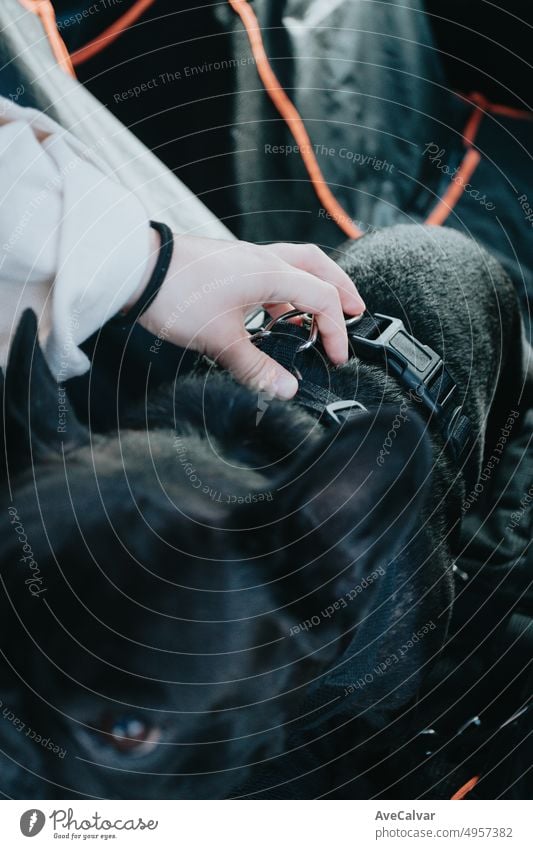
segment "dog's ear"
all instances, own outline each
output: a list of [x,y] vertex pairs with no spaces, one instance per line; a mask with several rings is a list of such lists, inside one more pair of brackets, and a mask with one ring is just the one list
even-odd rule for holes
[[291,547],[298,546],[306,552],[308,561],[335,552],[336,573],[356,565],[358,573],[373,568],[379,562],[389,562],[405,541],[419,520],[431,470],[430,442],[421,419],[405,407],[396,408],[390,407],[374,412],[364,412],[338,429],[327,433],[278,483],[273,503],[274,523],[282,523],[285,538],[289,535]]
[[23,314],[11,345],[3,387],[3,423],[4,450],[8,466],[8,474],[12,475],[33,463],[60,456],[62,451],[66,452],[88,442],[88,431],[79,423],[71,409],[63,386],[56,383],[48,367],[38,341],[37,332],[37,320],[34,312],[28,309]]

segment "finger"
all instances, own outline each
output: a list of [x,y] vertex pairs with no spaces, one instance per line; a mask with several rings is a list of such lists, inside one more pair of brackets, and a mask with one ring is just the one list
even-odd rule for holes
[[[279,318],[288,312],[294,311],[294,305],[287,303],[283,304],[263,304],[264,308],[272,318]],[[303,324],[301,315],[296,315],[291,318],[288,318],[287,321],[292,324],[299,325]]]
[[278,318],[282,315],[295,309],[292,304],[288,303],[264,303],[264,308],[269,314],[273,318]]
[[298,390],[298,384],[297,379],[274,360],[260,350],[246,337],[240,337],[229,342],[219,353],[218,360],[225,368],[229,369],[235,378],[240,382],[256,390],[270,396],[286,400],[292,398]]
[[341,269],[339,265],[330,258],[317,246],[313,244],[299,244],[277,243],[268,246],[268,250],[288,263],[321,279],[332,284],[338,290],[344,313],[356,315],[362,313],[365,309],[365,304],[351,278]]
[[271,284],[275,290],[265,297],[271,301],[287,299],[297,308],[305,312],[311,312],[315,314],[323,345],[330,359],[336,364],[340,364],[346,361],[348,357],[348,341],[345,321],[339,293],[334,286],[310,274],[286,266],[282,271],[272,277]]

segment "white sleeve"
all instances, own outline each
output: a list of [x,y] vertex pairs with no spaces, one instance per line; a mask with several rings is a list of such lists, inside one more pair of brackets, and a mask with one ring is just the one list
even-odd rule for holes
[[10,341],[25,307],[32,307],[39,319],[39,338],[52,373],[59,382],[88,370],[89,361],[78,346],[122,307],[138,287],[146,271],[150,253],[150,234],[147,214],[139,200],[108,174],[74,137],[46,116],[32,109],[25,109],[0,96],[0,364],[5,365]]

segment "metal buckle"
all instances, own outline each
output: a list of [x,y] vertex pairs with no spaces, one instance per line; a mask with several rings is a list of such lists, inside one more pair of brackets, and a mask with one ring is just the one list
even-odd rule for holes
[[[259,341],[275,332],[274,328],[279,322],[288,320],[290,318],[301,316],[309,326],[309,334],[308,339],[302,342],[296,350],[296,353],[300,353],[314,346],[318,337],[318,327],[314,316],[297,309],[293,309],[284,313],[276,318],[272,318],[264,327],[256,331],[250,335],[250,341],[255,344]],[[254,312],[251,317],[256,317]]]
[[361,321],[365,314],[364,312],[361,314],[347,318],[345,318],[345,322],[346,328],[348,328]]
[[[325,410],[337,425],[342,425],[342,420],[338,417],[337,413],[349,410],[358,409],[365,413],[369,410],[361,403],[355,400],[347,400],[349,399],[333,402],[325,406]],[[346,416],[347,419],[350,416]]]

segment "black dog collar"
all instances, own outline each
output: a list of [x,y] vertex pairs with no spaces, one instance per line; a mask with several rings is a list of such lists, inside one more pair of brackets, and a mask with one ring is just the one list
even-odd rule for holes
[[[384,365],[408,392],[413,400],[419,403],[439,425],[447,446],[456,460],[472,445],[472,429],[470,421],[462,412],[462,406],[455,403],[456,384],[446,367],[440,355],[408,333],[401,319],[381,314],[365,312],[360,318],[346,320],[349,341],[353,352],[362,360]],[[296,325],[286,320],[290,313],[270,322],[252,335],[252,340],[282,365],[296,374],[300,385],[296,400],[321,418],[325,412],[327,421],[337,424],[366,408],[354,399],[342,399],[331,391],[331,367],[322,346],[317,342],[314,322],[308,315],[303,315],[304,325]]]

